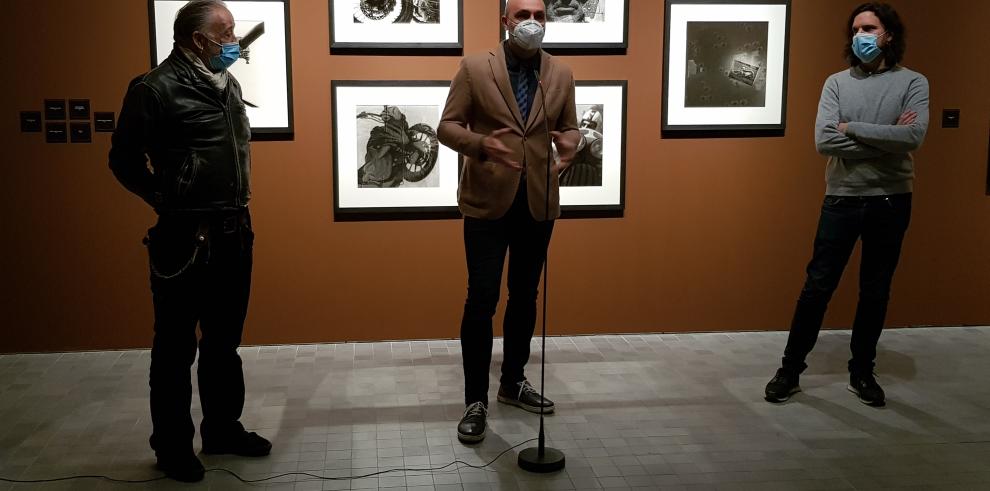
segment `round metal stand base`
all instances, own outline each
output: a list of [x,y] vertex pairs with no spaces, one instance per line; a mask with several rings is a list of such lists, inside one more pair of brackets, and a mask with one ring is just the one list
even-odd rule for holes
[[544,447],[544,455],[540,458],[538,447],[531,447],[523,450],[518,457],[518,464],[520,468],[527,471],[537,473],[547,473],[559,471],[565,467],[565,457],[563,453],[556,449],[549,447]]

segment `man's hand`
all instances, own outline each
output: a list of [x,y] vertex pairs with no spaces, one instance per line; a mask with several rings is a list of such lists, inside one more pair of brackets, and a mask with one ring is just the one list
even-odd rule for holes
[[494,131],[482,139],[482,150],[489,160],[497,164],[505,166],[517,171],[520,171],[524,168],[514,159],[512,150],[499,140],[499,137],[513,131],[512,129],[507,127]]
[[838,123],[837,129],[840,133],[845,134],[847,129],[848,123],[844,122],[839,122],[841,123]]
[[551,169],[559,175],[571,164],[577,153],[577,141],[564,135],[566,134],[556,131],[552,131],[550,133],[557,148],[559,160]]
[[917,116],[917,112],[912,110],[906,110],[898,119],[896,125],[900,126],[903,125],[909,125],[913,124],[916,120]]

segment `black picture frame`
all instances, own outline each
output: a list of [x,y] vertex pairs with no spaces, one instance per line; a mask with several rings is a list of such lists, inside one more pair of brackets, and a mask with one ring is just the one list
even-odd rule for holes
[[[240,5],[278,3],[283,5],[281,11],[284,36],[284,55],[284,82],[279,78],[278,91],[261,91],[264,92],[281,92],[282,83],[284,83],[285,95],[284,105],[282,100],[274,101],[278,105],[275,119],[284,120],[284,124],[251,123],[251,141],[286,141],[294,139],[294,112],[293,108],[290,4],[289,0],[227,0],[226,4],[234,15],[236,24]],[[172,32],[170,26],[167,32],[159,33],[156,27],[156,4],[176,3],[185,4],[185,0],[148,0],[151,66],[153,69],[167,54],[158,52],[158,45],[171,46]],[[249,91],[250,80],[238,78],[244,93]],[[253,114],[257,115],[254,107],[249,104],[247,109],[249,121]],[[230,69],[232,73],[239,69],[236,65]],[[159,36],[165,36],[160,43]],[[171,26],[171,18],[166,25]],[[246,100],[248,95],[242,93]],[[263,73],[273,73],[269,70]]]
[[[598,0],[602,2],[608,2],[608,5],[620,5],[622,12],[622,17],[620,21],[611,26],[612,30],[620,29],[620,38],[614,35],[606,36],[612,39],[601,39],[600,33],[592,32],[581,35],[570,33],[560,36],[555,36],[555,26],[578,25],[582,23],[556,23],[549,21],[550,13],[548,11],[548,23],[547,32],[542,48],[549,53],[557,55],[623,55],[627,53],[629,32],[629,0]],[[508,39],[507,33],[503,25],[499,22],[499,41]],[[500,12],[505,12],[506,0],[500,0]],[[553,0],[543,0],[547,2]]]
[[[763,137],[783,136],[786,128],[786,117],[791,7],[791,0],[665,0],[664,27],[663,84],[661,115],[661,133],[663,137],[679,138]],[[746,96],[729,104],[689,107],[686,101],[688,69],[697,70],[694,75],[706,72],[701,64],[691,66],[688,57],[688,28],[679,28],[682,21],[686,24],[693,22],[712,24],[746,23],[750,21],[768,24],[764,67],[750,65],[735,59],[727,74],[724,70],[706,70],[710,74],[723,73],[730,79],[734,88],[740,87],[739,92],[746,91],[740,84],[756,88],[758,75],[765,77],[763,88],[763,106],[749,105]],[[672,15],[673,8],[682,6],[696,11],[682,15]],[[678,31],[686,35],[672,40],[672,22],[678,22]],[[754,16],[739,16],[732,18],[735,12],[748,10],[758,13]],[[712,98],[730,97],[708,87]],[[685,65],[672,66],[672,60],[684,60]],[[723,48],[729,43],[727,37],[720,43]],[[739,72],[742,76],[736,76],[736,64],[740,65]],[[758,16],[765,12],[765,20]],[[704,47],[710,44],[695,43]],[[707,14],[713,14],[710,21]]]
[[113,132],[115,129],[115,112],[94,112],[94,128],[95,132]]
[[69,127],[70,139],[71,143],[91,143],[92,137],[91,123],[88,121],[84,122],[70,122]]
[[[330,30],[330,53],[341,55],[382,55],[441,56],[462,54],[464,42],[463,24],[464,14],[464,0],[440,0],[456,6],[455,20],[449,24],[445,24],[443,15],[436,26],[411,22],[377,24],[374,30],[368,29],[367,33],[357,32],[361,29],[350,30],[351,25],[355,23],[353,14],[337,15],[345,10],[345,6],[358,0],[328,0],[328,22]],[[435,41],[417,41],[416,33],[403,33],[402,25],[410,25],[419,26],[412,29],[422,31],[422,35],[439,39]],[[399,14],[403,18],[411,15],[412,0],[399,0],[402,4]],[[375,35],[386,40],[363,41],[359,38],[363,36]],[[395,28],[389,29],[389,25],[401,27]]]
[[58,122],[45,122],[46,143],[67,143],[68,137],[67,123],[63,121]]
[[90,101],[87,99],[69,99],[68,103],[69,113],[69,120],[90,120]]
[[20,111],[20,131],[26,133],[40,133],[42,130],[42,113],[39,111]]
[[[391,202],[377,201],[374,206],[369,206],[369,201],[352,197],[368,193],[357,185],[357,180],[343,177],[357,170],[360,148],[351,153],[351,148],[343,147],[341,142],[346,139],[349,145],[356,143],[350,139],[356,137],[358,130],[357,123],[349,123],[356,119],[353,112],[341,113],[360,106],[380,105],[373,96],[388,93],[400,98],[405,88],[412,92],[420,90],[419,97],[408,97],[410,105],[425,106],[424,101],[433,101],[437,107],[436,120],[438,124],[449,89],[450,81],[430,80],[399,81],[335,80],[331,82],[332,129],[333,203],[334,221],[373,221],[396,220],[451,219],[461,217],[457,204],[457,187],[463,159],[459,154],[437,142],[438,148],[436,167],[439,175],[446,175],[434,191],[427,190],[413,198],[402,198]],[[441,200],[445,204],[434,204]]]
[[66,120],[67,111],[65,99],[44,99],[44,108],[45,120],[63,121]]
[[[579,109],[578,114],[583,146],[567,171],[561,175],[561,218],[618,218],[624,216],[625,206],[628,84],[627,80],[576,80],[576,103]],[[567,172],[574,172],[582,159],[582,153],[591,151],[588,147],[596,137],[607,143],[601,147],[601,184],[587,186],[567,186]],[[604,115],[598,128],[603,130],[597,134],[589,128],[581,107],[601,104]],[[608,141],[616,141],[615,146],[608,145]]]

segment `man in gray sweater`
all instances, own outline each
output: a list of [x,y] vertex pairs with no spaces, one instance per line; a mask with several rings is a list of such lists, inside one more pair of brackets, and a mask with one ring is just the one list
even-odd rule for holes
[[886,314],[890,287],[910,218],[914,172],[911,152],[920,147],[928,128],[929,85],[924,76],[899,65],[905,51],[905,29],[895,9],[884,3],[866,3],[854,9],[847,24],[851,41],[845,52],[851,68],[828,77],[820,100],[815,131],[816,149],[828,159],[826,171],[827,187],[806,281],[800,294],[780,369],[765,388],[765,399],[771,402],[783,402],[800,390],[799,376],[807,367],[805,359],[815,344],[828,304],[857,241],[862,240],[859,300],[852,331],[849,389],[865,404],[882,408],[886,398],[873,373],[876,349]]

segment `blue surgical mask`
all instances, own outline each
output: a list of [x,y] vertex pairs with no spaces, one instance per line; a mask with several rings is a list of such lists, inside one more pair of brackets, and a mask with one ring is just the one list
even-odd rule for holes
[[878,45],[878,36],[874,34],[861,33],[854,36],[852,42],[852,49],[854,54],[864,63],[870,63],[876,59],[883,52]]
[[221,54],[210,56],[209,63],[209,68],[215,72],[219,73],[227,69],[235,63],[240,57],[240,46],[238,42],[228,43],[218,43],[207,37],[206,39],[212,43],[221,47]]

